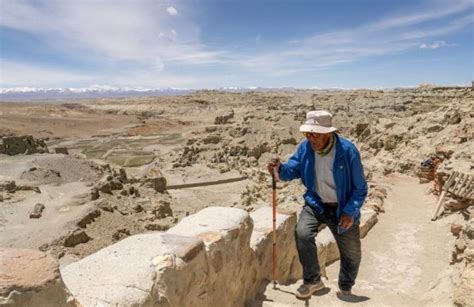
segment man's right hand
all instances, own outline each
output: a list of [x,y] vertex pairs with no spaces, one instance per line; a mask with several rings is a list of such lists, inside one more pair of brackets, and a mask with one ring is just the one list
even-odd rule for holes
[[269,162],[267,167],[269,172],[273,177],[274,173],[275,168],[276,169],[277,173],[281,164],[281,162],[279,158],[273,158],[270,163]]

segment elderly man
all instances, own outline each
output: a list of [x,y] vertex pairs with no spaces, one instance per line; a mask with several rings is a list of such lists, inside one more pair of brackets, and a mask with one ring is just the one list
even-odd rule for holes
[[312,111],[307,113],[306,120],[299,130],[307,137],[298,147],[286,164],[282,164],[278,158],[268,165],[270,172],[277,171],[281,180],[287,181],[300,178],[307,189],[304,195],[305,204],[300,214],[295,233],[298,253],[303,269],[303,284],[297,289],[296,296],[300,299],[306,299],[316,292],[325,287],[321,279],[315,239],[320,225],[326,223],[336,240],[341,259],[338,283],[339,288],[338,295],[343,296],[351,295],[351,289],[356,279],[361,259],[361,246],[359,230],[360,209],[367,195],[367,186],[359,153],[355,145],[346,139],[336,134],[337,128],[332,126],[332,115],[326,111]]

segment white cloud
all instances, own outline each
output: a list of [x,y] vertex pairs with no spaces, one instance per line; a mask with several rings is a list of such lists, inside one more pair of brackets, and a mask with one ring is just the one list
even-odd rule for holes
[[[113,65],[118,61],[129,61],[143,65],[154,64],[158,60],[165,63],[170,56],[200,53],[206,49],[199,41],[199,28],[187,16],[177,15],[177,11],[173,6],[164,11],[163,5],[151,5],[149,0],[128,1],[124,0],[94,1],[90,0],[72,1],[48,0],[32,2],[25,0],[15,1],[2,1],[2,11],[0,21],[0,25],[27,33],[42,41],[59,52],[80,58],[89,57],[102,57],[101,62]],[[170,18],[179,18],[179,23],[172,23]]]
[[408,14],[386,17],[381,20],[366,24],[358,27],[322,33],[300,40],[290,41],[287,46],[280,47],[281,49],[264,54],[245,56],[235,59],[239,64],[246,68],[271,74],[291,74],[310,71],[320,70],[324,68],[340,64],[353,62],[362,58],[390,55],[419,48],[432,49],[448,46],[447,42],[440,40],[429,44],[421,42],[435,38],[440,38],[467,27],[474,23],[471,13],[474,1],[459,0],[450,2],[436,2],[437,6]]
[[[37,86],[38,82],[56,84],[74,83],[85,85],[94,84],[161,86],[189,87],[204,83],[203,76],[191,77],[194,65],[216,65],[233,73],[223,77],[233,81],[232,76],[249,75],[254,78],[279,77],[328,69],[332,66],[356,61],[362,58],[388,55],[415,49],[433,49],[449,46],[446,42],[450,38],[443,37],[472,25],[472,0],[433,1],[430,7],[390,16],[356,27],[321,33],[269,47],[264,46],[270,39],[263,40],[259,34],[254,38],[256,51],[232,46],[229,50],[219,47],[211,48],[200,41],[200,28],[186,12],[192,12],[192,8],[178,11],[175,7],[152,0],[104,0],[100,1],[86,0],[77,1],[47,0],[30,1],[26,0],[1,1],[0,25],[26,33],[52,48],[54,52],[99,66],[104,71],[92,75],[39,65],[0,62],[0,81],[11,86]],[[183,75],[171,74],[167,70],[171,66],[180,68]],[[209,80],[220,82],[220,76],[211,72]]]
[[420,44],[419,48],[422,49],[437,49],[441,47],[443,47],[447,45],[445,41],[438,41],[430,44],[426,44],[424,43]]
[[169,7],[165,10],[167,11],[169,15],[174,16],[176,16],[178,13],[178,11],[172,6]]
[[423,23],[431,20],[438,19],[455,14],[460,12],[472,10],[473,2],[472,0],[458,0],[454,1],[447,3],[433,1],[433,6],[429,9],[424,10],[421,12],[415,12],[410,14],[406,14],[398,16],[392,16],[378,22],[368,25],[368,30],[384,30],[401,27],[406,28],[410,26]]

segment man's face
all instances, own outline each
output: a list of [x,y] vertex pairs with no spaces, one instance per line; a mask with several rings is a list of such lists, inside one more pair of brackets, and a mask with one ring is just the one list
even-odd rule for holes
[[312,133],[306,132],[305,135],[306,137],[309,141],[313,150],[318,151],[319,151],[325,148],[328,143],[330,139],[330,133],[323,134],[319,133]]

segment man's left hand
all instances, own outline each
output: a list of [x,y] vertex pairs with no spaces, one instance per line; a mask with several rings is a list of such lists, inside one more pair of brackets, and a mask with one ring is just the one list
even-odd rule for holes
[[340,227],[341,227],[346,230],[350,228],[352,226],[353,222],[353,218],[351,216],[343,214],[340,219],[339,223]]

